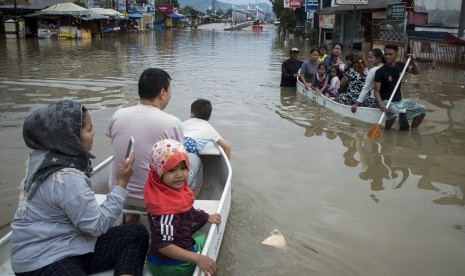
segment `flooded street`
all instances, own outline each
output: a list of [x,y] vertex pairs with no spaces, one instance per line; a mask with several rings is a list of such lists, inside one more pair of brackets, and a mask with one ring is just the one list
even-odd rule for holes
[[[1,235],[5,234],[17,206],[18,188],[23,177],[28,150],[22,140],[22,122],[34,109],[62,98],[75,99],[92,110],[95,132],[94,147],[95,165],[111,154],[110,140],[104,134],[105,125],[117,108],[135,104],[138,98],[137,81],[141,72],[148,67],[160,67],[172,76],[172,97],[166,111],[184,120],[188,119],[191,102],[200,97],[209,99],[213,106],[211,123],[232,146],[232,206],[218,261],[220,275],[349,275],[358,276],[425,275],[462,276],[465,266],[465,142],[465,76],[463,71],[440,68],[431,69],[428,63],[419,63],[421,73],[417,76],[407,75],[402,86],[403,96],[418,101],[427,107],[428,113],[417,134],[382,130],[379,143],[364,138],[371,125],[342,117],[295,94],[295,89],[279,87],[281,64],[288,56],[289,47],[300,47],[300,59],[307,57],[310,47],[305,40],[293,39],[287,47],[272,28],[259,33],[248,30],[233,32],[206,30],[170,30],[89,41],[34,40],[0,40],[0,175],[0,219]],[[285,235],[287,246],[283,251],[259,244],[274,229],[278,229]]]

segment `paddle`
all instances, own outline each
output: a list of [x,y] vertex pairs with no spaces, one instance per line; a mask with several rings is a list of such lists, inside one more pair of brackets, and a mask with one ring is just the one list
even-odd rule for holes
[[[382,112],[381,118],[379,120],[377,124],[368,131],[367,136],[371,139],[378,139],[380,136],[380,131],[381,123],[386,113]],[[411,58],[409,57],[406,62],[402,72],[398,80],[390,97],[387,103],[386,108],[390,108],[389,107],[397,89],[401,82],[404,74],[407,69],[410,62]]]

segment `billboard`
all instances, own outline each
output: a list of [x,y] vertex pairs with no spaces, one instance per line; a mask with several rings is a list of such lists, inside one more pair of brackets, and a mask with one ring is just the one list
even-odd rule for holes
[[360,5],[364,4],[364,5],[368,4],[368,0],[336,0],[336,5]]
[[386,20],[389,21],[399,21],[403,22],[405,19],[406,7],[405,3],[396,3],[392,4],[387,4],[387,9]]
[[173,9],[174,5],[172,4],[159,4],[158,3],[156,12],[160,14],[169,14],[173,13]]
[[331,14],[327,15],[319,15],[319,24],[321,28],[333,29],[334,25],[335,18],[335,14]]
[[305,11],[307,12],[314,11],[318,11],[320,8],[319,4],[319,0],[305,0],[306,2],[305,7]]
[[300,8],[302,5],[301,0],[283,0],[284,2],[284,8]]

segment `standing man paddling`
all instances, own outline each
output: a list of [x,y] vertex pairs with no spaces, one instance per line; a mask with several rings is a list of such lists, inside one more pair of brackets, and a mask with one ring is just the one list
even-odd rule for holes
[[296,87],[296,83],[297,81],[296,76],[303,63],[303,61],[297,59],[299,52],[298,48],[291,48],[290,52],[289,54],[290,58],[283,62],[282,67],[281,83],[280,84],[281,87]]
[[[399,84],[397,91],[393,91],[399,79],[403,69],[405,67],[405,63],[401,62],[396,62],[398,49],[397,45],[391,44],[386,44],[384,51],[385,65],[376,71],[375,76],[375,83],[374,87],[375,91],[375,97],[382,111],[387,114],[386,116],[385,129],[390,129],[394,123],[400,112],[405,110],[407,119],[412,119],[411,128],[414,129],[420,125],[426,114],[426,109],[423,105],[408,99],[403,99],[400,89],[401,85]],[[414,59],[415,59],[413,55],[408,55],[411,59],[411,63],[412,67],[407,70],[407,72],[417,75],[419,71]],[[395,93],[389,108],[385,107],[392,93]]]

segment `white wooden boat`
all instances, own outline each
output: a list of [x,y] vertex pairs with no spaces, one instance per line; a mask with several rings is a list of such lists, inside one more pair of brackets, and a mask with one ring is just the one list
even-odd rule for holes
[[[195,208],[201,209],[208,213],[219,213],[222,217],[222,223],[218,225],[207,223],[200,231],[207,234],[206,242],[201,254],[216,260],[218,255],[227,222],[231,204],[231,183],[232,171],[230,163],[223,150],[215,143],[208,143],[204,150],[200,154],[203,165],[203,182],[202,189],[198,198],[194,204]],[[109,157],[94,168],[94,173],[92,177],[93,189],[98,200],[103,202],[108,192],[108,179],[111,169],[111,164],[114,157]],[[10,262],[10,245],[11,232],[0,239],[0,276],[14,275]],[[92,275],[97,276],[113,275],[113,271],[106,271]],[[194,275],[203,275],[197,266]],[[151,275],[147,269],[144,269],[144,275]]]
[[[296,92],[305,96],[309,99],[345,117],[351,118],[374,125],[377,124],[382,114],[381,110],[378,108],[358,107],[356,113],[352,113],[351,106],[342,104],[322,95],[317,94],[315,90],[311,89],[306,89],[303,83],[298,79],[296,87]],[[394,129],[399,129],[398,119],[393,126]],[[385,119],[383,119],[382,125],[384,125]]]

